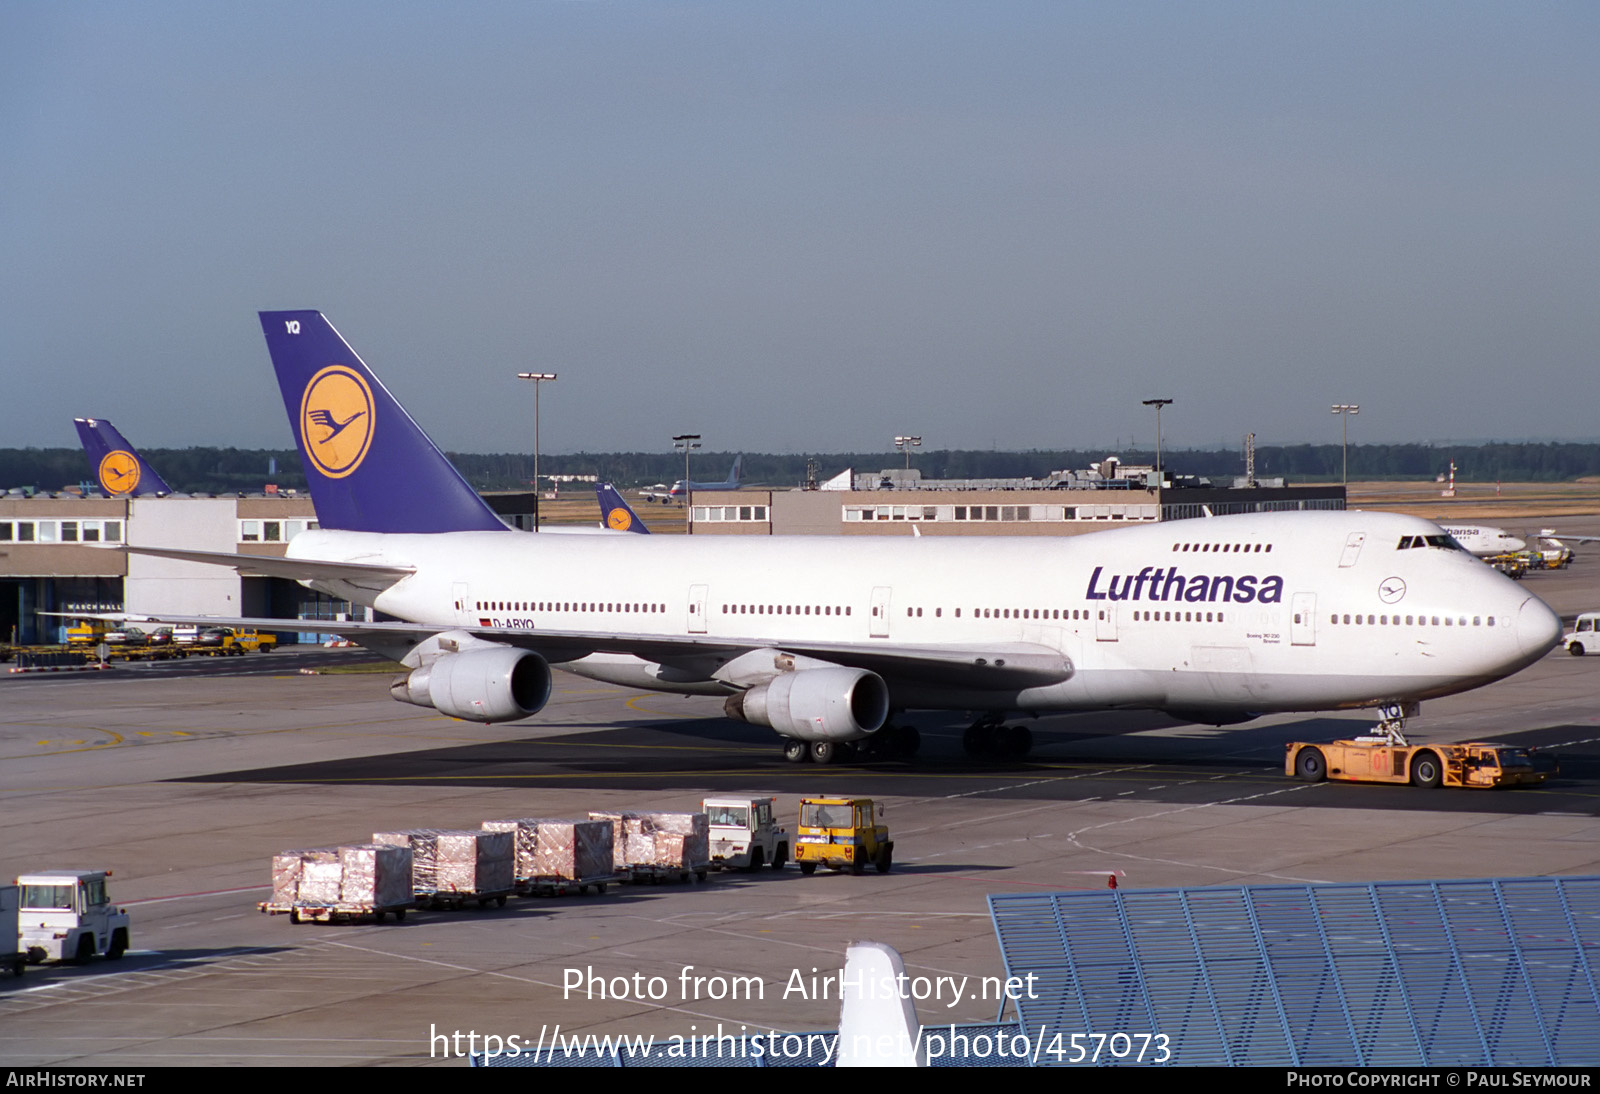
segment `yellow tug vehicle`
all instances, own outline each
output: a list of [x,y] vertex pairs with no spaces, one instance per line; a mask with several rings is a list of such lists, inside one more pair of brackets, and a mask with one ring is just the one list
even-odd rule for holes
[[1442,786],[1490,789],[1522,785],[1539,785],[1558,770],[1552,757],[1523,748],[1490,742],[1414,745],[1397,743],[1385,735],[1321,743],[1291,742],[1286,745],[1285,774],[1311,783],[1326,780],[1368,783],[1409,784],[1426,790]]

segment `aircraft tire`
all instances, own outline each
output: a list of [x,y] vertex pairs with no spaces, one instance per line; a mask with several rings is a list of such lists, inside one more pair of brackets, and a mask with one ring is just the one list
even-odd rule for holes
[[967,728],[963,735],[963,747],[967,754],[974,758],[983,758],[989,756],[993,750],[994,735],[990,726],[976,724]]
[[784,757],[787,762],[794,763],[805,763],[810,757],[810,751],[806,742],[794,739],[785,740],[783,747]]
[[834,742],[828,741],[812,741],[809,747],[810,755],[813,762],[824,765],[834,762],[838,753],[838,749]]
[[1320,782],[1326,778],[1326,760],[1319,748],[1307,747],[1297,753],[1295,759],[1296,776],[1301,780],[1307,782]]
[[1014,725],[1003,727],[996,735],[997,751],[1009,758],[1022,759],[1028,756],[1033,743],[1031,730],[1027,726]]

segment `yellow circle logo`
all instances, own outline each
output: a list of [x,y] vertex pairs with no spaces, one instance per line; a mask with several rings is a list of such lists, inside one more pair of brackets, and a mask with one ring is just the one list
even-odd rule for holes
[[369,386],[360,374],[348,366],[332,365],[319,370],[308,383],[303,397],[300,418],[300,433],[306,455],[323,475],[330,478],[342,478],[354,472],[361,464],[370,446],[373,432],[373,399]]
[[617,508],[610,511],[607,516],[607,522],[609,527],[615,530],[624,531],[628,530],[632,524],[632,518],[627,509]]
[[113,450],[103,457],[98,468],[98,478],[100,484],[108,494],[116,495],[129,493],[137,487],[141,474],[139,462],[130,452],[123,450]]

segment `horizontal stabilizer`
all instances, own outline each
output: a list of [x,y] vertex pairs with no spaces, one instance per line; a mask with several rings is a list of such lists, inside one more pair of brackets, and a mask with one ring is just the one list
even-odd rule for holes
[[378,564],[327,561],[276,556],[237,554],[129,545],[125,548],[131,553],[213,565],[229,566],[242,573],[283,578],[296,581],[389,579],[391,584],[415,572],[413,568]]

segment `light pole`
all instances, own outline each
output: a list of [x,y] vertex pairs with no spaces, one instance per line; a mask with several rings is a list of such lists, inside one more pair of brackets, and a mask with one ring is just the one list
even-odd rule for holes
[[686,434],[673,437],[675,449],[681,448],[684,454],[685,466],[683,482],[684,488],[685,523],[687,529],[692,522],[690,474],[690,452],[700,447],[701,435],[695,434]]
[[557,373],[542,373],[525,372],[517,374],[518,378],[534,382],[536,399],[535,422],[535,442],[533,483],[535,490],[534,532],[538,532],[540,528],[540,496],[538,467],[540,446],[539,431],[539,400],[540,382],[545,381],[553,381],[557,379]]
[[908,472],[911,448],[922,446],[922,438],[919,436],[896,436],[893,441],[898,449],[905,454],[905,467]]
[[1342,426],[1342,478],[1345,486],[1348,487],[1348,417],[1359,412],[1359,405],[1343,404],[1335,404],[1330,407],[1333,414],[1341,416]]
[[1157,421],[1156,474],[1157,488],[1161,486],[1163,481],[1161,456],[1162,448],[1161,411],[1164,406],[1172,403],[1174,399],[1168,398],[1142,400],[1142,405],[1155,406]]

